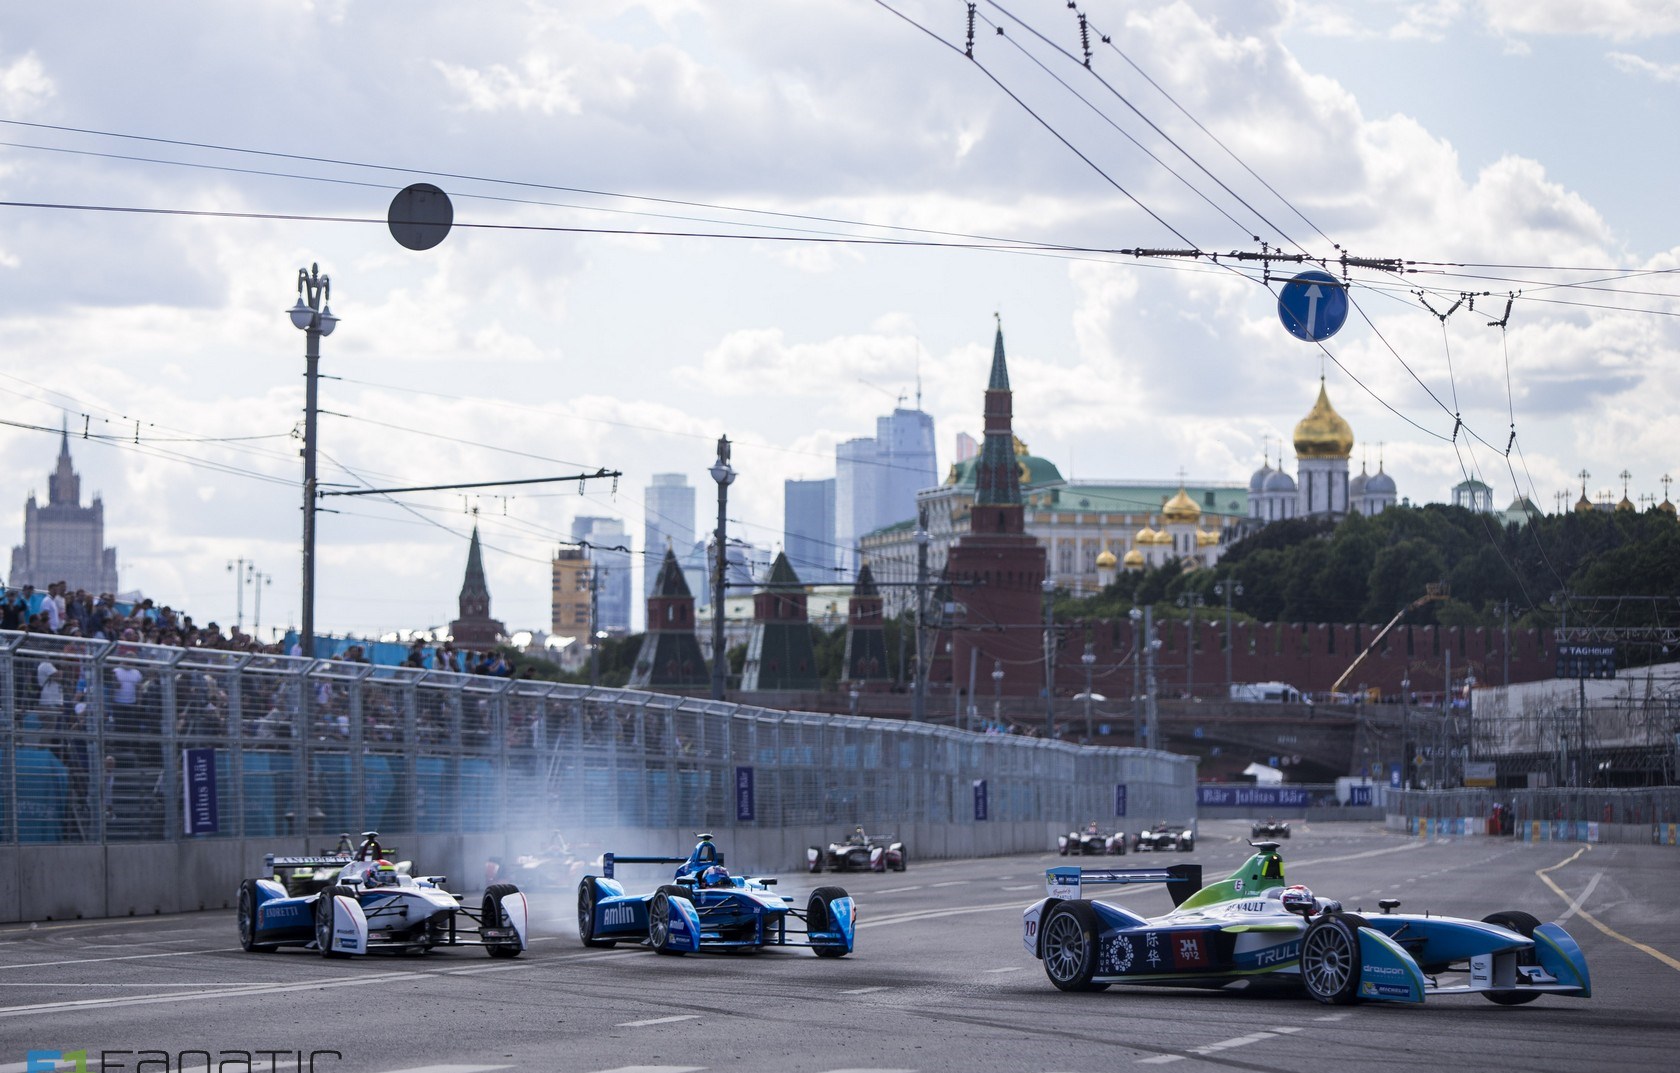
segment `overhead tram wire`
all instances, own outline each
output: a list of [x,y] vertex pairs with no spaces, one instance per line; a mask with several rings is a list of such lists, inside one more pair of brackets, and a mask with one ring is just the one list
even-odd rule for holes
[[[1160,137],[1175,149],[1187,160],[1224,191],[1280,237],[1303,253],[1307,252],[1305,248],[1274,222],[1217,176],[1169,134],[1151,119],[1124,94],[1087,63],[1083,63],[1076,57],[1049,38],[1043,33],[995,0],[986,0],[987,4],[1024,29],[1070,62],[1087,70],[1098,83],[1126,107]],[[1124,135],[1177,179],[1178,178],[1199,195],[1245,234],[1252,236],[1255,229],[1243,225],[1180,175],[1173,169],[1129,134]],[[1069,86],[1054,74],[1050,75],[1067,88],[1080,100],[1088,104],[1083,96]],[[1009,41],[1025,55],[1030,55],[1012,36],[1004,34],[1005,39]],[[1097,110],[1099,114],[1103,114],[1092,105],[1093,110]],[[1100,35],[1106,40],[1108,35]],[[1329,239],[1320,232],[1322,238]],[[1115,129],[1120,130],[1116,124]]]

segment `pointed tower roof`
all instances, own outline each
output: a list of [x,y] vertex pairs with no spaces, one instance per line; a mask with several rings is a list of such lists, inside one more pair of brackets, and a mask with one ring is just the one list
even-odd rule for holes
[[79,506],[79,477],[74,471],[68,443],[67,422],[61,425],[61,443],[55,469],[49,481],[49,505]]
[[1321,377],[1320,391],[1312,409],[1296,426],[1294,432],[1294,444],[1298,458],[1319,459],[1346,459],[1350,456],[1354,441],[1353,432],[1348,424],[1330,404],[1324,379]]
[[475,522],[472,530],[467,563],[460,597],[478,596],[489,597],[483,565],[478,528]]
[[1021,502],[1019,469],[1012,426],[1012,394],[1009,385],[1001,322],[996,331],[991,372],[985,395],[985,436],[976,473],[976,504],[1018,506]]
[[866,561],[860,568],[855,581],[853,589],[853,597],[876,597],[880,595],[879,589],[874,579],[870,565]]
[[692,593],[687,584],[685,577],[672,548],[668,544],[660,569],[656,578],[653,595],[668,597],[692,597]]
[[765,587],[773,589],[803,588],[803,584],[792,567],[784,550],[777,555],[774,561]]

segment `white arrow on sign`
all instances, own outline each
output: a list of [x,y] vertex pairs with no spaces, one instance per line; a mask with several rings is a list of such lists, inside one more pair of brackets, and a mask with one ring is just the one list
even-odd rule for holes
[[1316,330],[1317,308],[1319,300],[1322,294],[1320,287],[1315,283],[1308,287],[1305,293],[1308,298],[1308,307],[1306,325],[1306,330],[1309,338],[1314,337]]

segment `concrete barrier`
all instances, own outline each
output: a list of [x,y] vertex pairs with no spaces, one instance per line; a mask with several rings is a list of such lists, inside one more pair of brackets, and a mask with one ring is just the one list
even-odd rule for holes
[[19,888],[18,919],[36,921],[98,918],[108,916],[105,846],[26,845],[17,847]]

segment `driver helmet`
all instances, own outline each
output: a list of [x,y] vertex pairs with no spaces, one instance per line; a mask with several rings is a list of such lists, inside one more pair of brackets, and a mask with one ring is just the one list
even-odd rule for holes
[[1282,906],[1286,911],[1299,913],[1304,916],[1311,916],[1316,908],[1316,900],[1311,890],[1306,886],[1297,884],[1289,886],[1283,889],[1280,898]]
[[393,886],[399,883],[398,874],[394,865],[386,860],[379,860],[367,871],[364,881],[367,886]]
[[715,865],[705,869],[701,876],[701,886],[706,888],[727,887],[732,885],[730,875],[724,867]]

